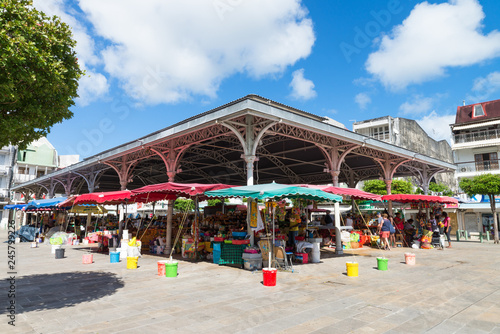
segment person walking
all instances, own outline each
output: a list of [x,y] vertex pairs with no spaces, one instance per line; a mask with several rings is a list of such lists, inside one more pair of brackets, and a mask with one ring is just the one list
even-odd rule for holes
[[392,215],[388,215],[390,216],[388,218],[391,224],[390,235],[390,245],[393,247],[395,247],[395,223]]
[[451,248],[451,240],[450,236],[451,232],[451,220],[447,213],[443,211],[442,215],[443,217],[443,230],[446,235],[448,243],[448,244],[447,248]]
[[378,233],[383,242],[384,246],[384,249],[389,250],[391,249],[389,244],[389,240],[391,228],[391,223],[386,213],[382,214],[382,218],[381,222],[378,227]]

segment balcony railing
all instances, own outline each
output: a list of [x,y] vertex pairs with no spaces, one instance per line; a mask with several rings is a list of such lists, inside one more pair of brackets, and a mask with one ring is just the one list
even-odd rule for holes
[[499,162],[498,158],[495,160],[486,160],[478,162],[471,162],[457,163],[457,173],[473,173],[496,172],[500,171]]
[[22,183],[30,181],[36,178],[36,175],[22,174],[17,174],[15,175],[14,176],[14,182],[17,183]]
[[496,139],[500,139],[500,129],[495,129],[491,130],[479,131],[470,133],[458,134],[454,136],[454,142],[455,144],[472,142]]

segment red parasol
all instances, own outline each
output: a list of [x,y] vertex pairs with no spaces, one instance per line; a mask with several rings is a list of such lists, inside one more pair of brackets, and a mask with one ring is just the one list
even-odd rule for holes
[[77,196],[74,201],[74,205],[81,204],[99,204],[116,205],[121,204],[126,202],[131,203],[135,202],[131,197],[131,192],[127,190],[122,191],[99,192],[84,194]]
[[382,200],[393,201],[403,203],[408,203],[429,202],[433,203],[452,204],[458,204],[458,200],[454,198],[445,196],[420,195],[416,194],[394,194],[390,195],[386,195],[382,196]]
[[203,192],[222,189],[233,187],[232,185],[220,184],[200,184],[198,183],[184,184],[169,182],[165,183],[163,183],[145,186],[131,191],[131,200],[138,202],[151,202],[161,200],[175,199],[178,197],[190,197],[197,196],[204,199]]
[[79,196],[70,196],[64,201],[57,204],[58,207],[63,207],[61,208],[68,207],[72,207],[74,203],[75,199]]
[[354,188],[346,188],[330,186],[320,185],[315,185],[301,184],[297,186],[319,189],[326,192],[338,195],[342,195],[349,196],[355,200],[369,200],[380,201],[382,197],[379,195],[367,192],[362,191]]

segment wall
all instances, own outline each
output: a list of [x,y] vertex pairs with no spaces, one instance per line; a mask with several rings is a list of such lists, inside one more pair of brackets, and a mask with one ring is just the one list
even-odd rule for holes
[[43,138],[31,144],[24,150],[20,150],[18,153],[18,164],[23,164],[43,166],[53,167],[57,167],[57,153],[53,146],[45,139]]
[[[427,134],[416,121],[403,118],[399,118],[399,137],[401,147],[414,151],[423,155],[439,159],[453,164],[453,153],[448,142],[444,140],[437,141],[428,136]],[[451,189],[453,190],[457,188],[456,180],[453,172],[449,173],[440,173],[434,177],[436,182],[445,184]]]
[[405,148],[427,156],[433,157],[453,164],[453,156],[451,146],[444,140],[436,141],[427,135],[427,134],[416,121],[400,118],[400,134],[401,146]]

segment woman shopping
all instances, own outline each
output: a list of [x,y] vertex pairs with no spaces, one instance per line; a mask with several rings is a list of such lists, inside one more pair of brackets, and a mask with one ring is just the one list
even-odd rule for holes
[[448,243],[448,244],[447,248],[451,248],[451,240],[450,236],[451,232],[451,223],[450,218],[446,212],[444,212],[442,213],[443,219],[443,230],[446,235]]

